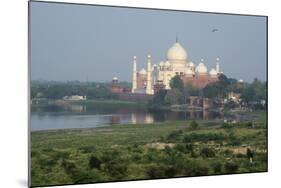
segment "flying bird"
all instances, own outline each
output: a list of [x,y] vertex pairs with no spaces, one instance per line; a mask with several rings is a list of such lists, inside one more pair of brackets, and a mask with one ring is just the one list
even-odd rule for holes
[[215,28],[216,29],[212,29],[212,32],[217,32],[219,30]]

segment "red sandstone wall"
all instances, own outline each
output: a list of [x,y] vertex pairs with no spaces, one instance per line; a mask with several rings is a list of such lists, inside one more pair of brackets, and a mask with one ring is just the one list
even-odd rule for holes
[[119,86],[115,85],[112,85],[111,90],[113,93],[122,93],[123,92],[123,88]]
[[201,76],[196,75],[195,77],[191,77],[183,76],[182,79],[184,83],[184,85],[190,85],[190,84],[194,87],[202,89],[203,88],[207,86],[208,84],[213,83],[218,81],[218,78],[211,77],[208,75],[199,75]]
[[146,81],[146,75],[141,74],[137,73],[137,87],[138,89],[142,88],[146,88],[146,83],[145,85]]

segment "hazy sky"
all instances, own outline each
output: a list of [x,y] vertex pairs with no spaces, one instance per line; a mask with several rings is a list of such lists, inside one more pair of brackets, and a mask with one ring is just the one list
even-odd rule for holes
[[[131,81],[132,59],[135,54],[137,57],[139,70],[146,65],[146,55],[151,53],[153,63],[158,63],[166,57],[167,50],[175,41],[177,35],[179,41],[188,53],[189,60],[197,65],[202,57],[209,70],[215,66],[215,58],[220,57],[221,61],[220,66],[222,71],[229,77],[251,81],[256,77],[262,80],[266,80],[266,17],[245,16],[169,11],[150,10],[126,8],[76,5],[47,3],[31,2],[30,12],[31,24],[31,80],[54,80],[61,81],[74,80],[87,81],[110,81],[113,76],[117,76],[121,80]],[[215,28],[219,31],[211,32]]]

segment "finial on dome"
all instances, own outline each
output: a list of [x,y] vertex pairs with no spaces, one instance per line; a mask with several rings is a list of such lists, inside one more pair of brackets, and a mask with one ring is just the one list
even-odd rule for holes
[[219,61],[221,59],[218,57],[217,56],[216,61]]
[[178,36],[176,36],[176,43],[178,43]]
[[201,62],[205,61],[203,60],[205,59],[201,58]]

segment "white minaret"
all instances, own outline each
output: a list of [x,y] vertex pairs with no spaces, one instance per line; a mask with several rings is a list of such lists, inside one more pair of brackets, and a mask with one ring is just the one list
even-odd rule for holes
[[132,78],[132,93],[135,93],[135,91],[137,88],[137,63],[136,56],[134,56],[133,59],[133,63]]
[[147,79],[146,90],[146,94],[151,94],[149,95],[153,94],[152,88],[152,84],[151,73],[152,75],[151,66],[151,56],[149,55],[146,57],[148,58],[147,61]]
[[219,75],[220,72],[219,67],[219,60],[221,59],[217,58],[216,59],[216,71]]

